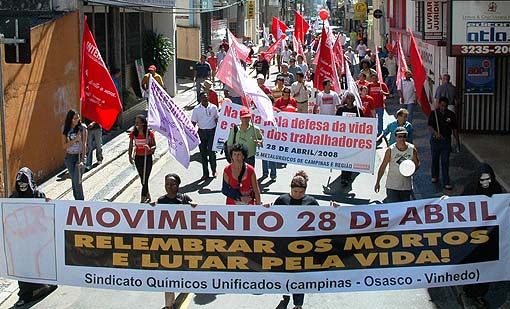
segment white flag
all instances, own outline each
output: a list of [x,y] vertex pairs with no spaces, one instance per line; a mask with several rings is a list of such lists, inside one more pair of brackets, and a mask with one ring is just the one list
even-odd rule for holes
[[359,106],[357,107],[362,108],[362,102],[358,89],[357,85],[353,78],[348,64],[345,67],[348,91],[355,95],[355,100],[354,105]]
[[270,46],[270,42],[266,26],[265,25],[264,23],[263,25],[263,32],[264,46],[270,47],[268,46]]
[[155,80],[151,75],[149,82],[148,111],[148,126],[163,135],[168,139],[169,151],[175,158],[180,163],[188,169],[190,162],[190,151],[194,149],[200,144],[200,140],[197,131],[189,119],[180,108],[176,105],[168,94]]

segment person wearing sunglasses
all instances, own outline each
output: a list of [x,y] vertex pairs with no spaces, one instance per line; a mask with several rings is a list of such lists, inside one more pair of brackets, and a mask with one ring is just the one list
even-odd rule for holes
[[296,109],[297,109],[297,103],[295,99],[290,97],[291,93],[291,89],[287,87],[285,87],[282,92],[282,97],[278,98],[275,102],[274,106],[275,110],[280,111],[284,110],[287,106],[291,106]]
[[397,127],[395,133],[397,141],[386,149],[383,161],[382,161],[378,171],[376,183],[374,189],[377,194],[380,189],[380,181],[385,172],[387,167],[389,166],[386,182],[386,190],[387,196],[386,201],[390,203],[407,201],[411,200],[411,196],[413,192],[412,180],[412,176],[406,176],[402,175],[399,168],[400,164],[406,160],[412,160],[415,166],[415,171],[419,168],[420,162],[418,157],[418,153],[414,145],[406,141],[408,134],[407,130],[403,127]]

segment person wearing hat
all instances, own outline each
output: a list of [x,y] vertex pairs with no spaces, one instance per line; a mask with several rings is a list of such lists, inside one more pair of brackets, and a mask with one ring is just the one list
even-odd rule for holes
[[275,100],[283,96],[283,90],[285,87],[284,82],[284,78],[281,76],[276,78],[276,85],[271,90],[273,97]]
[[193,110],[191,118],[193,125],[199,125],[198,133],[201,141],[199,147],[203,172],[201,180],[205,180],[209,178],[208,164],[210,164],[213,177],[216,178],[217,175],[216,170],[216,154],[213,147],[215,131],[218,119],[218,111],[217,106],[209,103],[207,92],[201,92],[199,96],[200,104],[196,106]]
[[162,87],[164,87],[164,83],[162,77],[157,73],[156,72],[157,69],[155,65],[150,65],[148,68],[148,73],[145,74],[142,80],[142,88],[147,91],[149,86],[149,78],[152,74],[152,76]]
[[289,64],[285,62],[281,64],[281,73],[278,74],[277,77],[283,77],[285,86],[291,86],[293,82],[294,84],[295,79],[295,75],[290,72],[289,71]]
[[405,77],[400,82],[398,86],[398,92],[400,99],[400,103],[402,107],[407,109],[409,113],[408,120],[412,124],[414,111],[416,104],[416,90],[412,76],[412,72],[408,69],[405,73]]
[[194,77],[197,95],[197,101],[199,95],[201,91],[201,85],[207,78],[208,80],[211,75],[212,71],[210,64],[206,62],[206,55],[202,55],[199,61],[195,64],[194,71]]
[[230,129],[229,136],[227,142],[229,152],[234,144],[242,144],[247,148],[248,152],[245,158],[245,162],[255,168],[255,156],[257,147],[261,146],[263,141],[261,130],[257,127],[251,123],[251,119],[252,115],[250,109],[244,105],[240,112],[240,117],[241,123],[237,126],[237,130],[234,130],[234,128]]
[[290,89],[291,93],[291,97],[292,97],[296,100],[297,112],[300,113],[308,113],[308,101],[311,91],[306,85],[304,81],[304,72],[300,71],[296,73],[297,80],[292,85]]
[[257,83],[260,89],[267,95],[271,98],[272,97],[272,93],[270,89],[264,84],[265,80],[264,75],[262,74],[258,74],[257,77]]
[[269,65],[268,61],[264,58],[264,54],[266,53],[259,53],[257,59],[258,60],[255,60],[252,67],[256,70],[257,75],[261,74],[265,77],[264,78],[269,75]]
[[202,91],[208,94],[209,102],[213,104],[218,107],[219,103],[219,99],[217,94],[213,87],[213,82],[209,80],[205,80],[201,85],[202,87]]
[[406,141],[409,132],[403,127],[397,127],[395,130],[395,134],[397,138],[397,142],[391,145],[386,149],[383,161],[382,161],[378,171],[376,183],[374,189],[377,194],[380,189],[380,181],[385,172],[385,171],[389,164],[387,179],[386,180],[386,191],[387,195],[386,202],[392,203],[399,202],[410,201],[413,190],[412,176],[405,176],[400,173],[399,165],[406,160],[412,160],[415,166],[415,172],[419,167],[420,163],[417,151],[414,145]]

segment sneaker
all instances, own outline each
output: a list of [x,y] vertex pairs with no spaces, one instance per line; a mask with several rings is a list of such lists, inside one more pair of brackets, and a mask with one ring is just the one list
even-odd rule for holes
[[215,170],[213,173],[213,178],[217,178],[217,173]]
[[453,186],[449,184],[445,184],[447,185],[444,185],[444,189],[448,190],[452,190],[453,188]]
[[436,177],[432,177],[431,182],[433,183],[437,183],[438,182],[438,178]]
[[208,179],[209,177],[209,175],[205,175],[201,177],[200,180],[203,181]]
[[273,176],[270,176],[271,181],[272,180],[276,180],[277,176],[275,175],[271,175]]
[[100,160],[96,162],[98,163],[96,164],[101,165],[102,164],[102,160]]
[[263,174],[261,178],[264,179],[268,177],[268,174]]

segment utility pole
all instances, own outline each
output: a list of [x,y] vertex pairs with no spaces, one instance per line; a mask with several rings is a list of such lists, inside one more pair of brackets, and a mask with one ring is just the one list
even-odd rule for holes
[[245,33],[244,32],[245,13],[244,4],[245,0],[241,0],[237,7],[237,27],[236,31],[237,37],[243,39]]

